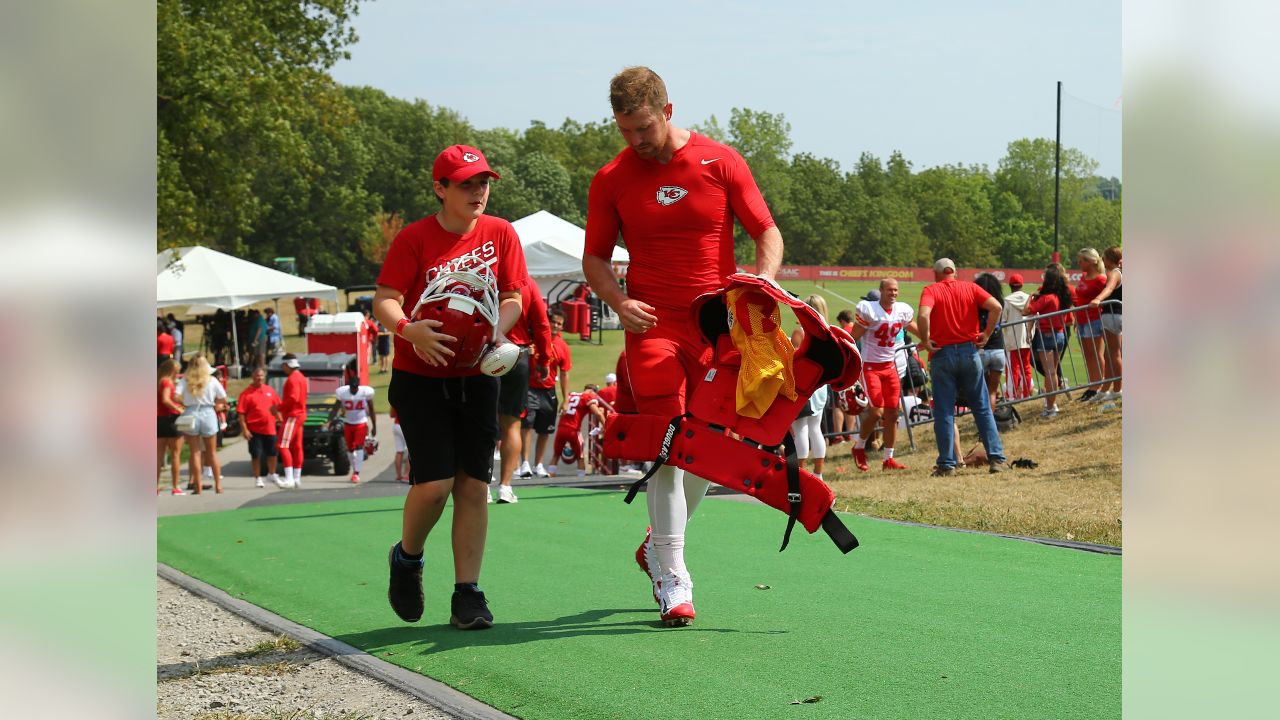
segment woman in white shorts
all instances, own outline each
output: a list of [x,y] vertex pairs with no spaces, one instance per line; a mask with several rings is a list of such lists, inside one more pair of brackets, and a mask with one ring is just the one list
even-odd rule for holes
[[1100,400],[1119,400],[1122,396],[1122,250],[1119,246],[1104,250],[1102,258],[1106,271],[1107,282],[1102,291],[1090,302],[1091,306],[1100,308],[1101,327],[1104,333],[1104,377],[1115,378],[1109,386],[1103,385]]
[[177,423],[188,443],[189,455],[189,477],[193,480],[195,494],[201,494],[201,476],[202,450],[209,457],[213,472],[215,493],[222,493],[222,476],[215,445],[219,424],[217,413],[225,409],[227,402],[227,394],[219,381],[212,376],[212,371],[204,356],[197,356],[190,364],[181,384],[182,402],[185,408]]
[[394,407],[391,407],[390,412],[393,423],[393,433],[395,448],[395,457],[394,462],[397,482],[409,483],[409,461],[406,441]]

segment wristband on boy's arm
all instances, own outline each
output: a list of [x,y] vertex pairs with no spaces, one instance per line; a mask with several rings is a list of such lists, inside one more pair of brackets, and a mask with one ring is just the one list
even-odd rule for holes
[[404,328],[410,324],[410,320],[406,317],[402,317],[396,324],[395,329],[395,334],[403,338],[403,332]]

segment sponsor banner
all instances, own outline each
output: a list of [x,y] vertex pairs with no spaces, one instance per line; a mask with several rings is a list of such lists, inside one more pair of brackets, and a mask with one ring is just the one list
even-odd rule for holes
[[[934,278],[932,267],[920,268],[856,266],[805,266],[783,265],[777,274],[778,280],[824,281],[878,281],[887,277],[901,281],[932,282]],[[1043,269],[987,268],[960,268],[957,272],[957,278],[971,281],[979,274],[985,272],[992,274],[1004,284],[1012,273],[1020,273],[1027,284],[1039,284]],[[755,273],[755,265],[737,265],[738,272]],[[1079,282],[1080,271],[1069,272],[1069,282]]]

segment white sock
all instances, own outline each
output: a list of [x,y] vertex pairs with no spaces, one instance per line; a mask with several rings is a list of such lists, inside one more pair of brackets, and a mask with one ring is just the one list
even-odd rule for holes
[[884,447],[882,450],[884,460],[888,460],[893,458],[894,452],[894,448],[890,447]]
[[666,535],[652,534],[650,541],[662,572],[669,572],[688,577],[688,571],[684,562],[684,535]]
[[544,469],[552,476],[555,476],[557,473],[558,465],[553,464]]
[[683,486],[683,471],[668,465],[663,465],[649,481],[648,493],[651,497],[651,543],[663,571],[687,574],[683,554],[685,531],[688,520],[686,497]]
[[578,469],[577,472],[577,476],[580,477],[584,477],[586,473],[585,469]]
[[365,452],[363,448],[359,448],[353,453],[354,459],[354,463],[355,472],[358,473],[362,470],[363,464],[365,457]]
[[865,449],[867,439],[860,436],[854,441],[854,449]]

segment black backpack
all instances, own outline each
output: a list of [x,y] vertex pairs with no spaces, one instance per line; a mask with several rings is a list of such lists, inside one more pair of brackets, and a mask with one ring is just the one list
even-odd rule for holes
[[1021,421],[1020,414],[1014,405],[997,405],[993,410],[993,415],[999,432],[1007,432],[1017,426]]

